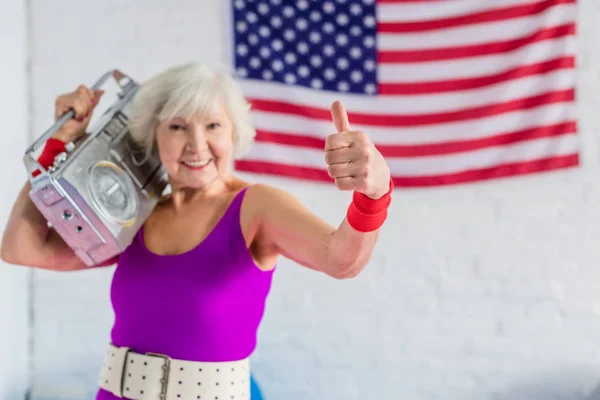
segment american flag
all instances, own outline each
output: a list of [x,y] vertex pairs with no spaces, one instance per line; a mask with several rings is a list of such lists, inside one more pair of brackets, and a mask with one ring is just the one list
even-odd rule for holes
[[561,169],[579,165],[579,140],[576,127],[575,82],[575,30],[576,0],[289,0],[232,0],[229,6],[232,61],[243,90],[253,106],[253,117],[257,130],[256,142],[250,152],[234,164],[237,170],[317,180],[333,181],[327,174],[324,153],[324,138],[335,131],[330,112],[330,103],[339,99],[347,110],[352,129],[365,131],[388,162],[396,187],[447,185]]

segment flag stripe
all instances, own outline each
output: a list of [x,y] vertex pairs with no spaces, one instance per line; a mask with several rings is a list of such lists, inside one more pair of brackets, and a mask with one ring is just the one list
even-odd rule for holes
[[572,35],[541,42],[535,42],[508,54],[490,55],[439,61],[382,64],[378,66],[377,73],[381,84],[396,83],[413,83],[439,81],[443,82],[461,79],[491,76],[505,72],[521,65],[532,65],[564,57],[574,57],[576,53],[576,40]]
[[[416,157],[464,152],[490,147],[547,137],[576,133],[576,121],[562,123],[520,130],[515,132],[505,133],[473,140],[459,140],[444,142],[438,142],[430,144],[408,145],[378,145],[377,147],[384,157]],[[294,147],[305,147],[323,150],[325,145],[325,139],[281,132],[274,132],[258,129],[256,141],[272,143]]]
[[554,27],[541,29],[531,35],[517,39],[493,42],[474,45],[469,45],[436,49],[401,50],[395,51],[380,51],[378,54],[378,62],[385,63],[414,62],[437,61],[478,56],[507,53],[518,49],[529,44],[537,42],[575,34],[575,23],[569,23]]
[[[579,149],[579,141],[577,135],[569,134],[565,135],[546,137],[465,152],[450,154],[440,154],[418,157],[389,157],[385,159],[392,171],[402,171],[402,175],[440,175],[473,169],[488,168],[500,163],[524,162],[552,156],[562,156],[576,153]],[[317,149],[302,147],[294,147],[264,142],[257,142],[244,158],[246,160],[264,161],[275,163],[293,159],[294,164],[305,167],[326,169],[324,149]]]
[[[456,16],[414,21],[405,21],[397,8],[399,7],[382,5],[379,8],[378,20],[380,21],[378,27],[378,32],[389,33],[428,32],[434,30],[446,29],[459,26],[462,27],[477,24],[484,26],[490,25],[489,23],[509,21],[518,18],[536,16],[557,5],[564,4],[574,4],[575,0],[546,0],[531,4],[522,4],[501,8],[461,14]],[[458,6],[456,2],[451,3],[451,5]]]
[[[538,76],[532,75],[509,81],[479,88],[465,88],[462,92],[447,91],[443,93],[419,93],[418,87],[412,86],[413,92],[406,94],[379,96],[373,96],[365,103],[365,96],[350,94],[333,97],[330,92],[321,92],[299,87],[291,87],[278,83],[270,83],[262,84],[256,81],[247,81],[242,85],[247,96],[252,99],[260,98],[274,102],[286,102],[298,106],[302,106],[329,109],[333,100],[337,99],[343,102],[346,109],[353,114],[360,112],[365,114],[382,115],[387,119],[387,114],[396,114],[400,109],[405,114],[415,114],[426,115],[431,113],[431,104],[440,104],[434,111],[441,112],[450,112],[485,105],[496,104],[535,95],[541,95],[549,92],[573,89],[575,85],[575,77],[572,71],[565,69],[560,69]],[[465,83],[457,80],[455,84],[460,85]],[[257,103],[256,110],[263,110]]]
[[[551,104],[526,110],[517,110],[504,114],[472,120],[405,127],[388,127],[365,125],[359,124],[350,119],[352,129],[366,131],[371,139],[377,146],[431,144],[454,141],[458,139],[466,141],[471,140],[479,140],[502,133],[516,132],[520,130],[569,122],[575,120],[576,110],[575,102]],[[300,135],[323,139],[329,134],[334,133],[334,126],[331,120],[315,120],[293,115],[282,114],[275,112],[269,112],[255,111],[252,116],[257,129],[273,132],[285,132],[294,135]]]
[[[348,113],[350,121],[360,124],[376,126],[396,126],[401,127],[443,123],[474,119],[496,115],[520,109],[527,109],[553,103],[574,101],[574,89],[552,91],[538,95],[476,107],[462,109],[458,111],[440,112],[420,115],[412,114],[384,114]],[[249,98],[255,110],[297,115],[302,117],[326,120],[331,120],[331,114],[329,109],[298,105],[282,101],[277,102],[266,100]]]
[[[529,161],[501,164],[486,168],[474,169],[447,174],[428,176],[399,176],[392,172],[392,177],[395,187],[426,187],[458,184],[463,183],[473,183],[486,180],[517,176],[561,169],[578,166],[580,161],[577,153],[560,156],[553,156]],[[237,170],[261,174],[275,175],[312,180],[314,181],[333,182],[326,170],[316,168],[304,167],[293,164],[286,164],[279,162],[272,162],[249,160],[237,160],[234,165]]]
[[410,94],[417,95],[455,91],[465,91],[484,87],[529,76],[542,74],[561,69],[570,69],[575,67],[575,60],[573,56],[562,57],[544,62],[530,65],[525,65],[493,75],[481,77],[439,81],[407,83],[394,83],[380,84],[378,92],[382,95],[396,95],[401,94],[408,95]]
[[449,1],[445,0],[436,2],[429,6],[411,4],[410,2],[398,0],[377,0],[377,20],[382,23],[391,22],[419,22],[437,20],[444,20],[486,12],[530,5],[540,3],[542,0],[488,0],[484,1],[474,0],[460,0]]
[[536,23],[532,23],[532,17],[526,17],[483,24],[460,26],[432,31],[418,31],[412,32],[390,33],[379,31],[377,35],[377,48],[382,51],[395,50],[406,50],[431,49],[451,47],[459,47],[519,39],[535,34],[541,28],[551,28],[571,23],[576,15],[576,9],[574,4],[560,4],[546,10],[543,14],[536,16]]

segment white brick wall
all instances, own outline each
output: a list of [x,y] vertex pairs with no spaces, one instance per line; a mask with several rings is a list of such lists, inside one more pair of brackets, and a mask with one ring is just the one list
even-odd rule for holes
[[[3,231],[8,218],[14,197],[24,184],[26,176],[22,161],[22,156],[27,144],[28,122],[27,81],[26,76],[27,48],[25,1],[15,0],[0,0],[0,127],[0,136],[2,156],[0,160],[0,173],[2,189],[0,195],[0,236]],[[0,262],[0,400],[24,399],[28,385],[28,343],[29,339],[28,320],[29,301],[28,292],[28,282],[32,272],[24,268],[15,268]]]
[[[583,145],[583,167],[574,170],[466,186],[437,189],[397,191],[387,224],[372,263],[358,279],[338,282],[283,261],[278,268],[254,360],[254,371],[268,399],[395,399],[424,400],[445,398],[477,400],[584,399],[600,378],[600,272],[596,271],[600,255],[599,114],[600,84],[597,73],[600,61],[597,26],[600,4],[592,0],[579,0],[579,80],[580,128]],[[87,2],[71,0],[33,0],[33,84],[35,89],[33,127],[40,133],[51,121],[53,96],[82,82],[91,83],[106,69],[115,66],[142,79],[168,65],[191,60],[218,62],[225,58],[219,0],[137,1],[110,0]],[[93,398],[96,375],[113,320],[108,295],[112,269],[69,274],[35,272],[34,400],[50,399]],[[289,189],[329,222],[337,224],[343,216],[349,195],[321,185],[250,176]]]

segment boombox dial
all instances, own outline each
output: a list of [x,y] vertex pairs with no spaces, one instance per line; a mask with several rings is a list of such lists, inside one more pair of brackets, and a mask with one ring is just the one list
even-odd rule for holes
[[88,189],[96,207],[103,216],[112,222],[127,226],[133,222],[138,212],[138,205],[137,196],[132,181],[125,171],[112,162],[106,161],[102,161],[93,165],[90,170],[88,182]]

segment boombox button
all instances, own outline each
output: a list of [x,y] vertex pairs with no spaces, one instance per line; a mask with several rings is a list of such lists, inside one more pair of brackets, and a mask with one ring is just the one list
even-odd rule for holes
[[63,196],[59,193],[50,185],[41,188],[36,194],[46,206],[50,206],[55,203],[63,199]]
[[54,167],[56,167],[63,163],[67,160],[67,153],[65,152],[61,152],[55,156],[54,163]]
[[64,210],[62,213],[62,217],[64,220],[68,220],[72,219],[73,215],[72,214],[69,210]]

